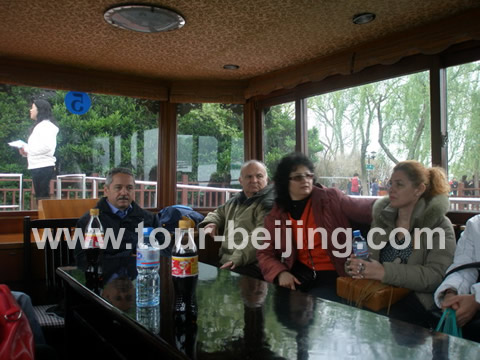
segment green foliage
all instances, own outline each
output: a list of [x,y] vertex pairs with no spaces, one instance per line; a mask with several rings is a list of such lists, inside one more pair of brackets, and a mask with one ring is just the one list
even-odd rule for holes
[[[192,168],[189,180],[194,182],[199,180],[197,176],[200,165],[211,165],[217,177],[225,179],[230,176],[232,164],[239,161],[243,163],[243,106],[237,105],[211,104],[187,104],[179,106],[178,133],[178,144],[177,148],[178,158],[189,162]],[[190,111],[185,112],[184,106]],[[176,175],[180,179],[181,173]]]
[[[54,114],[61,128],[57,141],[58,167],[62,173],[72,173],[103,174],[110,168],[114,166],[124,166],[133,168],[138,178],[143,178],[144,171],[143,167],[144,149],[144,139],[143,135],[145,130],[157,128],[157,115],[151,112],[146,105],[132,98],[91,94],[92,108],[85,115],[75,115],[69,113],[63,103],[65,92],[58,91],[55,98]],[[106,145],[100,147],[99,142]],[[137,150],[132,152],[132,148]]]
[[41,95],[42,91],[38,89],[24,87],[5,85],[0,86],[0,172],[5,173],[24,173],[24,175],[28,175],[26,168],[26,159],[19,155],[18,150],[9,146],[8,142],[20,139],[26,140],[28,136],[29,130],[33,123],[29,115],[32,99]]
[[[274,175],[278,163],[281,158],[289,153],[295,151],[296,145],[295,107],[294,102],[273,106],[266,111],[264,123],[265,151],[265,160],[270,176]],[[320,141],[318,129],[313,128],[308,130],[308,152],[310,157],[314,162],[318,161],[316,154],[324,149]]]
[[[143,132],[148,129],[157,129],[157,114],[150,110],[156,108],[149,101],[123,97],[90,94],[93,106],[85,115],[75,115],[68,112],[64,103],[65,91],[52,91],[41,89],[4,85],[0,89],[0,146],[2,150],[0,157],[0,172],[16,173],[23,172],[28,178],[26,159],[20,156],[16,150],[7,145],[9,141],[20,139],[27,141],[30,128],[33,124],[29,117],[29,111],[33,98],[46,98],[52,105],[53,113],[60,130],[57,139],[57,147],[55,155],[57,159],[57,172],[62,173],[84,173],[88,175],[96,173],[102,174],[108,169],[114,166],[127,166],[135,168],[139,177],[143,176],[144,141]],[[98,146],[98,139],[102,139],[106,146],[106,150]],[[132,144],[133,136],[138,143]]]
[[[373,177],[381,179],[389,177],[392,166],[402,160],[415,159],[429,166],[431,155],[430,132],[430,105],[428,72],[414,74],[317,96],[308,99],[309,113],[313,115],[312,123],[321,135],[319,140],[324,147],[324,151],[321,155],[323,161],[319,165],[319,171],[321,176],[351,176],[355,171],[359,172],[364,183]],[[376,157],[372,162],[376,169],[368,173],[366,169],[367,158],[371,151],[377,151]],[[337,166],[340,161],[344,166]]]
[[480,61],[453,67],[447,69],[447,87],[448,135],[449,173],[459,180],[464,173],[470,179],[473,174],[478,178],[480,174],[480,167],[478,154],[480,149],[480,141],[478,135],[480,132]]
[[[317,166],[318,176],[350,176],[355,171],[361,172],[363,182],[368,177],[387,178],[394,164],[405,159],[415,159],[427,165],[431,162],[429,76],[427,71],[308,98],[308,153]],[[57,139],[57,170],[61,173],[103,174],[107,169],[117,165],[133,167],[140,179],[153,172],[156,163],[158,103],[152,101],[122,97],[91,94],[92,107],[85,115],[74,115],[68,112],[63,102],[66,92],[18,86],[0,85],[0,173],[23,173],[28,179],[27,162],[8,142],[18,139],[27,140],[32,122],[28,114],[33,98],[47,98],[53,106],[53,111],[60,130]],[[178,141],[177,156],[191,182],[197,182],[201,172],[208,171],[212,182],[225,182],[238,171],[244,157],[243,135],[243,106],[220,104],[180,104],[178,108]],[[464,174],[480,174],[480,158],[476,155],[480,150],[480,61],[449,68],[447,72],[447,101],[449,173],[458,179]],[[264,122],[265,159],[270,177],[274,174],[278,160],[296,149],[295,102],[270,107],[265,113]],[[375,170],[367,174],[365,167],[367,156],[373,150],[378,153],[373,161]],[[182,174],[179,170],[178,181]]]

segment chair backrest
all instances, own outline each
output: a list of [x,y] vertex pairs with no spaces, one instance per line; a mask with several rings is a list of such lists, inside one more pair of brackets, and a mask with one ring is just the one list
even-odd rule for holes
[[51,219],[74,218],[80,218],[84,214],[90,209],[95,207],[99,199],[67,199],[63,200],[49,199],[45,199],[43,200],[39,200],[38,209],[38,219]]
[[[33,290],[34,282],[33,266],[32,249],[32,243],[36,243],[39,250],[43,245],[44,269],[44,277],[45,281],[40,288],[40,294],[41,301],[51,302],[57,300],[60,289],[59,282],[56,275],[56,267],[70,265],[74,263],[74,248],[69,249],[67,241],[65,241],[65,234],[62,229],[66,229],[70,235],[74,231],[78,218],[50,219],[44,219],[32,220],[28,215],[24,219],[23,239],[24,249],[24,281],[26,292],[30,294],[38,292]],[[56,245],[52,246],[48,240],[43,244],[37,242],[33,235],[32,229],[38,229],[39,240],[42,240],[44,231],[46,236],[50,230],[54,241],[58,230],[62,235],[58,237],[59,241]]]

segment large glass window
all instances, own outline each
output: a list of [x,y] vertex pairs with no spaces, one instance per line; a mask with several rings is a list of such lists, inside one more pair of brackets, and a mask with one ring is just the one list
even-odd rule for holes
[[[451,196],[472,198],[479,196],[480,156],[480,61],[447,68],[447,105],[448,127],[448,170],[451,187]],[[478,210],[478,205],[471,201],[467,203],[456,203],[457,209],[466,210]]]
[[[27,170],[27,160],[19,154],[17,149],[8,146],[8,142],[19,140],[27,142],[33,122],[30,118],[29,112],[33,99],[45,99],[52,105],[54,118],[59,129],[55,154],[56,160],[56,168],[54,176],[50,182],[50,198],[68,198],[97,197],[103,194],[103,180],[107,171],[112,167],[123,166],[132,169],[138,182],[136,200],[141,205],[147,207],[155,207],[156,171],[158,155],[158,104],[153,101],[125,97],[90,94],[91,107],[84,115],[70,113],[65,104],[66,91],[56,91],[27,87],[1,85],[0,90],[0,144],[3,148],[0,155],[0,172],[5,175],[23,174],[22,210],[35,209],[37,205],[32,192],[31,172]],[[16,178],[0,176],[1,205],[3,209],[19,209],[20,185]]]
[[270,176],[273,176],[278,162],[283,156],[291,152],[295,151],[296,139],[295,112],[295,102],[291,102],[270,107],[265,109],[264,122],[264,159]]
[[[279,161],[283,156],[295,151],[296,147],[296,133],[295,102],[291,102],[270,107],[265,110],[264,133],[264,147],[265,151],[264,155],[265,163],[268,169],[270,178],[274,175]],[[317,158],[316,154],[321,151],[323,147],[319,140],[318,128],[313,127],[308,130],[308,152],[312,161],[316,162]]]
[[222,204],[240,188],[238,180],[240,173],[240,167],[244,160],[243,105],[221,104],[179,104],[177,113],[178,119],[177,152],[177,203],[197,207],[216,207]]
[[[394,165],[400,161],[411,159],[418,160],[427,166],[431,166],[430,115],[429,77],[427,71],[396,78],[313,97],[308,99],[308,129],[317,129],[318,140],[324,148],[313,155],[317,157],[316,172],[320,182],[328,186],[337,187],[346,193],[358,193],[365,195],[375,194],[380,195],[385,193],[386,185]],[[352,183],[355,188],[360,185],[359,191],[352,191]],[[378,187],[378,191],[371,186],[374,182]],[[358,174],[358,180],[353,180],[355,174]]]

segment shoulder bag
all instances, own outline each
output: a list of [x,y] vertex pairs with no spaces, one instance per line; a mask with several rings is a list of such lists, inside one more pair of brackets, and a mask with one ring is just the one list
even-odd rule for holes
[[363,279],[354,279],[350,277],[337,277],[337,295],[347,300],[349,304],[354,304],[360,308],[365,307],[376,312],[387,307],[387,315],[389,312],[390,306],[407,296],[411,291],[410,289],[402,288],[384,284],[377,280]]
[[446,308],[443,312],[442,316],[435,330],[435,331],[462,338],[462,329],[457,326],[456,313],[452,308]]
[[4,285],[0,285],[0,360],[27,360],[34,359],[34,344],[33,335],[27,318],[22,310],[14,298],[8,286]]

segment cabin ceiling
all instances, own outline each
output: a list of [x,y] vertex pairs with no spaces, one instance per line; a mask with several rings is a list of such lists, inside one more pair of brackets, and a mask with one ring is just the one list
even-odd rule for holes
[[[164,81],[203,80],[247,80],[324,57],[403,31],[444,19],[467,10],[480,7],[480,0],[361,0],[193,0],[143,1],[175,10],[184,16],[186,23],[182,29],[168,32],[147,34],[120,29],[107,24],[103,17],[105,10],[119,3],[111,0],[1,0],[0,5],[0,57],[5,59],[74,67],[82,70],[141,76]],[[376,14],[376,19],[371,23],[364,25],[353,25],[352,15],[368,11]],[[224,64],[236,64],[241,67],[237,70],[223,70]]]

